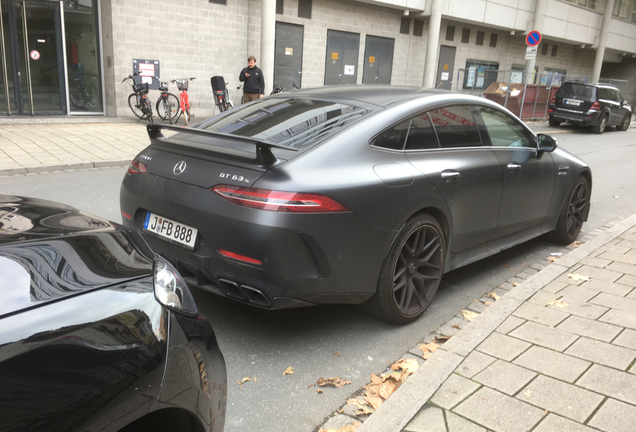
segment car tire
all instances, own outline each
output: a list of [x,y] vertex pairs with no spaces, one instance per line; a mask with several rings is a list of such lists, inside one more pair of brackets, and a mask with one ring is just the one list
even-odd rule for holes
[[561,123],[560,121],[554,120],[551,116],[549,119],[549,125],[552,127],[559,127]]
[[597,134],[602,134],[605,130],[607,126],[608,119],[608,115],[606,114],[602,116],[602,117],[598,124],[593,127],[593,132]]
[[575,183],[572,189],[568,195],[562,209],[555,229],[548,234],[548,239],[553,242],[558,244],[567,245],[571,244],[578,236],[587,214],[589,210],[590,196],[591,193],[588,180],[584,177],[580,176]]
[[435,218],[427,214],[422,214],[409,219],[397,235],[381,268],[376,295],[360,306],[363,310],[383,320],[397,324],[406,324],[412,322],[421,316],[433,299],[439,286],[444,270],[444,264],[446,249],[446,242],[440,225]]
[[615,127],[619,131],[625,131],[629,129],[631,121],[632,113],[627,113],[624,118],[620,124]]

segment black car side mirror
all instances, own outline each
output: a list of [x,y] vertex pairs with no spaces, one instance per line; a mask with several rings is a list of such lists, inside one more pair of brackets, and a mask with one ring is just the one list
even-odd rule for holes
[[541,134],[537,134],[538,139],[537,153],[544,152],[553,152],[557,147],[557,140],[553,137],[549,135],[539,133]]

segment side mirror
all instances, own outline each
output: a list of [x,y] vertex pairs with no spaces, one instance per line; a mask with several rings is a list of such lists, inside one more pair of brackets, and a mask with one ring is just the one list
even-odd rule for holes
[[553,152],[557,147],[557,140],[553,137],[549,135],[539,133],[538,136],[538,144],[537,148],[538,152]]

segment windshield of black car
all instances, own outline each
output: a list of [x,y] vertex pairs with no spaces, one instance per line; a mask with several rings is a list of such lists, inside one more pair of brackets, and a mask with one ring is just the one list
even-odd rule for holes
[[336,132],[345,126],[355,122],[369,112],[367,109],[341,103],[320,100],[300,99],[291,98],[287,99],[274,98],[262,100],[239,109],[233,110],[215,120],[204,128],[205,130],[253,138],[284,146],[297,148],[314,142]]
[[564,96],[569,97],[576,98],[584,100],[593,101],[596,97],[595,93],[596,87],[581,84],[569,83],[564,83],[562,89]]

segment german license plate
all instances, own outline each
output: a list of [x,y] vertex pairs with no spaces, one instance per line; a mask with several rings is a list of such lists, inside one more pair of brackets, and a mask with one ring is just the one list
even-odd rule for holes
[[569,100],[569,99],[564,102],[568,105],[579,106],[580,106],[581,102],[579,101],[573,100]]
[[186,246],[190,248],[194,248],[198,232],[197,229],[158,215],[148,211],[144,223],[144,229],[160,236],[171,240]]

